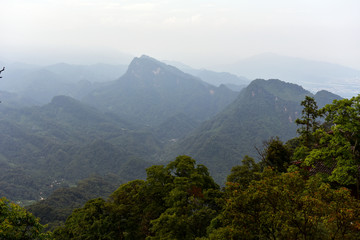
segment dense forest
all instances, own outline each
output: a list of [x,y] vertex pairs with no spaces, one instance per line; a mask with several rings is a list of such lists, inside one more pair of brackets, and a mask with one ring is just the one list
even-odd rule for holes
[[8,202],[5,198],[1,199],[0,239],[359,239],[360,235],[359,167],[360,163],[360,95],[349,99],[336,100],[319,109],[314,98],[307,96],[301,103],[303,108],[301,116],[296,120],[298,127],[298,136],[284,143],[277,137],[269,138],[258,151],[261,161],[257,162],[251,157],[245,156],[241,164],[233,167],[224,187],[220,188],[211,176],[206,166],[198,163],[191,157],[182,155],[166,165],[154,165],[146,169],[146,179],[130,181],[122,184],[106,198],[98,197],[88,201],[69,215],[65,222],[50,232],[46,232],[45,227],[31,213],[16,205]]

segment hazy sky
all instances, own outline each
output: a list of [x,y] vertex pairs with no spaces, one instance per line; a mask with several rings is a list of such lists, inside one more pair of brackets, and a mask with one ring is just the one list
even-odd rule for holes
[[271,52],[284,55],[336,63],[360,69],[360,0],[185,0],[150,0],[146,1],[130,0],[0,0],[0,60],[18,60],[36,63],[48,61],[52,63],[64,61],[71,63],[121,62],[128,60],[117,54],[122,53],[134,56],[146,54],[161,60],[176,60],[195,67],[205,67],[213,65],[230,63],[254,55],[266,52]]

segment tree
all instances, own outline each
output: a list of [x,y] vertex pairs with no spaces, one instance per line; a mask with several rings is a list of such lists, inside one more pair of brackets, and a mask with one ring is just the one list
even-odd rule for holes
[[308,180],[297,172],[279,174],[270,169],[266,169],[262,174],[261,179],[257,181],[253,181],[248,188],[244,189],[237,183],[228,183],[227,188],[231,189],[226,192],[225,205],[223,210],[218,217],[213,220],[211,224],[209,238],[212,239],[359,239],[360,235],[360,202],[351,196],[350,191],[344,188],[336,190],[330,188],[328,184],[322,182],[319,177],[312,177]]
[[166,209],[159,217],[151,222],[154,236],[149,239],[194,239],[197,237],[202,237],[206,235],[206,230],[211,221],[216,215],[219,208],[216,203],[216,198],[220,196],[219,187],[210,176],[207,169],[204,165],[196,165],[195,160],[187,156],[178,156],[176,160],[168,164],[166,168],[171,174],[173,180],[171,190],[168,195],[164,198]]
[[110,197],[108,202],[101,198],[94,199],[87,202],[84,207],[74,210],[65,222],[65,226],[58,228],[54,231],[54,235],[55,239],[124,239],[145,239],[146,236],[142,230],[142,224],[138,224],[142,222],[143,210],[147,201],[143,202],[141,192],[145,182],[142,180],[135,180],[121,185]]
[[275,137],[263,143],[263,147],[262,151],[256,148],[262,160],[262,165],[267,166],[271,167],[280,172],[286,172],[288,165],[289,167],[291,156],[291,152],[289,148],[277,137]]
[[331,131],[326,131],[323,129],[318,129],[315,133],[320,137],[319,145],[313,149],[305,159],[305,164],[309,166],[315,166],[321,164],[326,166],[332,169],[331,173],[328,178],[328,180],[345,185],[359,183],[360,150],[360,95],[350,99],[334,100],[334,102],[325,106],[321,111],[326,116],[325,121],[329,124],[331,124]]
[[11,203],[5,198],[0,198],[0,239],[25,240],[29,239],[34,240],[40,240],[51,239],[51,233],[43,233],[44,226],[39,223],[39,219],[36,218],[30,213],[23,208],[15,204]]
[[143,221],[147,218],[148,213],[145,209],[148,204],[150,199],[144,193],[144,189],[146,182],[142,180],[135,180],[121,185],[110,197],[108,203],[108,207],[111,223],[112,228],[114,233],[112,239],[145,239],[148,232],[148,223],[150,220]]
[[161,165],[148,168],[146,181],[136,180],[123,184],[106,201],[100,198],[88,201],[83,208],[75,210],[66,221],[64,226],[56,229],[54,233],[55,239],[160,239],[164,238],[177,239],[192,239],[205,236],[207,227],[220,209],[216,201],[221,195],[219,187],[210,176],[206,167],[202,165],[196,165],[195,160],[187,156],[179,156],[165,167]]
[[261,174],[262,168],[262,164],[258,163],[257,162],[256,164],[254,159],[246,155],[242,161],[242,165],[232,167],[230,175],[227,178],[227,182],[236,183],[240,184],[238,186],[244,189],[248,187],[250,183],[254,180],[259,180]]
[[312,97],[306,96],[305,99],[300,104],[304,107],[302,111],[302,116],[300,119],[296,119],[295,123],[302,126],[296,131],[300,134],[302,140],[307,148],[310,148],[311,145],[314,140],[313,137],[313,133],[319,128],[320,124],[318,120],[319,117],[321,117],[321,113],[318,111],[318,107],[316,102],[314,98]]

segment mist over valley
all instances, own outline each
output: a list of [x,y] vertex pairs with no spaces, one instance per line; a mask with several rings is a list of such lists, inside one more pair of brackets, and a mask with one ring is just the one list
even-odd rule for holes
[[310,239],[360,239],[360,2],[356,0],[338,1],[297,1],[275,0],[214,1],[107,0],[35,1],[1,1],[0,31],[0,239],[39,239],[43,240],[100,239],[209,239]]

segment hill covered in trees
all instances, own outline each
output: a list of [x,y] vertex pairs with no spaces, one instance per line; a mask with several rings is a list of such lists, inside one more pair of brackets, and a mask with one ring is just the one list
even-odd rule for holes
[[297,127],[294,121],[301,115],[301,109],[300,102],[307,96],[312,96],[316,99],[319,99],[320,106],[330,103],[335,99],[341,99],[341,97],[325,91],[320,91],[314,95],[300,86],[278,80],[266,80],[259,79],[251,82],[245,89],[241,91],[236,100],[221,112],[211,119],[201,124],[201,126],[169,148],[163,155],[165,159],[173,158],[179,155],[184,154],[192,156],[199,162],[208,166],[210,171],[218,182],[224,181],[232,166],[240,164],[242,159],[245,155],[249,155],[255,158],[257,157],[256,147],[261,148],[264,141],[276,136],[285,141],[295,137]]
[[1,195],[14,200],[38,200],[49,195],[52,191],[58,187],[74,183],[93,174],[103,175],[109,173],[123,175],[122,178],[128,180],[145,176],[145,168],[150,165],[149,160],[145,161],[144,157],[154,154],[160,147],[160,142],[149,132],[142,131],[136,126],[125,121],[113,114],[104,114],[96,109],[69,97],[58,96],[50,103],[41,107],[31,107],[18,109],[2,107],[0,113],[1,142],[0,146],[1,154],[1,168],[0,189]]
[[[314,98],[307,96],[301,102],[302,110],[297,121],[299,137],[290,140],[285,144],[277,138],[270,139],[261,152],[261,161],[257,163],[249,156],[244,157],[241,165],[234,166],[228,176],[225,188],[221,189],[211,176],[206,166],[198,163],[189,156],[180,156],[166,165],[154,165],[146,169],[146,180],[134,180],[123,184],[107,198],[95,198],[86,202],[84,206],[72,212],[64,224],[58,227],[51,233],[43,234],[43,226],[29,213],[4,199],[0,201],[3,210],[0,218],[5,219],[0,226],[2,238],[23,239],[24,235],[45,239],[227,239],[359,239],[360,222],[359,177],[360,156],[359,135],[360,96],[349,99],[336,100],[319,110]],[[88,184],[101,186],[112,185],[98,179],[89,180],[79,184],[79,191],[74,189],[70,191],[58,190],[48,202],[54,201],[57,197],[82,195],[81,186]],[[109,191],[104,189],[94,188],[92,194],[104,194]],[[28,208],[39,214],[36,209],[44,209],[40,204]],[[319,122],[321,116],[325,122]]]

